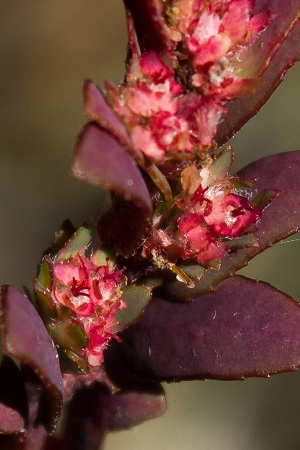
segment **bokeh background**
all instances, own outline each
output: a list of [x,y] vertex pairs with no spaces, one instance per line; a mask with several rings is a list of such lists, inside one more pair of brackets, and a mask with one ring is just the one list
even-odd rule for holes
[[[117,83],[122,79],[126,45],[126,38],[122,4],[121,0],[68,0],[34,1],[15,0],[1,4],[0,31],[0,245],[1,252],[0,283],[9,283],[19,287],[30,283],[43,249],[47,247],[55,231],[67,216],[77,225],[86,222],[93,226],[105,196],[102,191],[71,178],[68,174],[68,166],[75,137],[83,123],[81,99],[81,86],[83,78],[92,78],[101,86],[105,78]],[[168,400],[168,412],[162,417],[125,432],[110,435],[104,446],[105,450],[149,450],[155,448],[162,450],[287,450],[298,450],[300,446],[300,374],[294,373],[275,376],[269,379],[252,379],[242,382],[189,382],[165,386]],[[233,141],[236,156],[235,167],[239,168],[258,157],[278,152],[300,148],[300,67],[295,66],[263,110],[246,125]],[[296,236],[257,257],[242,273],[268,281],[300,300],[299,261],[300,242]]]

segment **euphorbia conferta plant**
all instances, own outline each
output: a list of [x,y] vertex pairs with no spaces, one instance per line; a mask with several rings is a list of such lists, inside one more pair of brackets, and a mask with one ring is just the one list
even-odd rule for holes
[[[107,81],[103,91],[91,80],[84,81],[84,108],[88,121],[76,141],[71,167],[74,176],[110,191],[111,203],[101,212],[96,228],[99,243],[92,246],[92,232],[86,224],[76,229],[68,219],[55,234],[53,242],[44,253],[32,286],[25,294],[8,285],[1,287],[2,349],[0,415],[0,448],[33,449],[97,449],[108,432],[130,427],[164,413],[166,404],[161,382],[202,379],[231,380],[295,370],[300,364],[300,309],[296,301],[266,283],[235,275],[255,255],[300,229],[300,153],[295,151],[267,157],[252,163],[236,174],[232,174],[233,149],[225,143],[259,110],[279,84],[288,68],[300,58],[300,2],[233,0],[124,0],[129,41],[124,81],[118,87]],[[61,416],[59,431],[54,431]]]

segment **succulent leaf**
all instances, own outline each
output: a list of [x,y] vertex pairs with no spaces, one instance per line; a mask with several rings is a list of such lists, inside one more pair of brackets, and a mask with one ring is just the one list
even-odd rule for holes
[[57,422],[61,413],[63,398],[63,384],[56,350],[50,337],[45,328],[41,319],[28,299],[15,288],[7,285],[3,285],[1,290],[2,338],[3,353],[30,367],[40,380],[44,387],[46,393],[47,403],[45,410],[44,424],[47,429],[52,431]]
[[152,213],[152,205],[150,196],[144,180],[138,167],[133,159],[115,138],[110,133],[94,124],[90,123],[83,130],[78,139],[71,168],[74,175],[91,183],[119,194],[127,200],[132,202],[146,214],[148,215]]
[[127,327],[137,320],[143,313],[145,309],[151,298],[151,289],[148,287],[131,285],[123,288],[122,297],[123,302],[126,304],[126,308],[117,311],[116,318],[115,318],[117,323],[115,327],[115,331],[121,330]]
[[126,380],[173,381],[196,379],[222,379],[226,380],[241,379],[252,376],[266,376],[280,372],[296,370],[300,363],[300,305],[288,296],[266,283],[238,276],[223,282],[215,292],[196,298],[192,303],[173,303],[154,296],[139,322],[121,333],[122,342],[116,342],[106,351],[105,362],[110,375],[121,384]]

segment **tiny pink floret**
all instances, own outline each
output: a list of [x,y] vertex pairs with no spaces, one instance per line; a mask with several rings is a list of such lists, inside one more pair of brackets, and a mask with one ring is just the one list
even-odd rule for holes
[[208,264],[215,261],[219,261],[228,253],[228,248],[224,239],[230,239],[240,237],[252,226],[254,226],[261,215],[261,211],[257,211],[245,197],[239,195],[234,192],[234,185],[225,179],[216,184],[209,185],[206,180],[209,178],[209,166],[199,172],[198,188],[191,192],[183,193],[183,197],[177,202],[179,208],[183,213],[178,220],[178,230],[179,234],[178,241],[184,243],[183,247],[184,251],[181,256],[183,259],[196,257],[197,261],[201,264]]
[[61,305],[69,308],[73,313],[74,320],[80,323],[83,327],[88,338],[88,345],[85,351],[89,364],[94,366],[102,364],[103,360],[103,353],[109,342],[113,338],[117,339],[116,335],[113,331],[117,311],[126,306],[122,300],[122,293],[121,289],[125,281],[125,276],[119,271],[114,271],[109,261],[104,265],[97,265],[90,259],[85,258],[83,255],[78,253],[67,261],[53,263],[53,274],[52,297],[57,306]]

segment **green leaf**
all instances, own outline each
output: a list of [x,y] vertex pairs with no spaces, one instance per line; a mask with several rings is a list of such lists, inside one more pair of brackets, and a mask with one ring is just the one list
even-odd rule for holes
[[255,185],[255,181],[254,179],[250,179],[237,177],[237,178],[233,176],[229,178],[231,184],[237,189],[247,189],[252,187]]
[[60,251],[57,256],[57,262],[59,262],[70,259],[87,248],[91,240],[91,232],[87,227],[83,226],[76,231],[70,239],[66,242],[64,246]]
[[260,192],[251,199],[251,205],[257,210],[263,210],[279,193],[279,191],[271,189],[266,189]]
[[61,347],[71,350],[76,353],[80,353],[88,344],[88,340],[83,328],[79,325],[70,320],[60,321],[62,320],[53,320],[48,326],[49,331],[55,344]]
[[62,372],[66,373],[85,374],[89,371],[88,366],[84,358],[81,357],[77,354],[68,349],[60,347],[59,349],[58,347],[58,352],[60,360],[60,364],[62,368]]
[[95,265],[100,266],[106,265],[107,261],[107,257],[111,263],[115,261],[115,253],[112,247],[110,246],[103,246],[92,255],[91,260]]
[[76,231],[76,229],[68,218],[62,224],[60,229],[55,233],[54,239],[48,250],[44,254],[48,254],[52,257],[57,255],[57,254],[64,246],[70,239],[74,234]]
[[52,262],[49,256],[45,256],[43,259],[39,268],[37,277],[33,280],[33,289],[35,296],[34,300],[34,305],[39,314],[42,318],[45,323],[52,319],[56,317],[56,309],[53,303],[51,294],[52,286],[53,273],[52,272]]
[[237,238],[224,240],[224,241],[229,249],[233,251],[238,249],[241,248],[252,248],[258,246],[258,241],[253,232],[248,234]]
[[218,154],[213,162],[209,167],[209,175],[206,184],[210,186],[224,179],[228,174],[231,168],[233,161],[233,154],[232,147],[228,146]]
[[35,281],[35,285],[39,288],[40,287],[47,291],[47,289],[51,290],[52,284],[52,263],[50,258],[46,256],[45,256],[42,261],[40,266],[38,275]]
[[115,325],[114,332],[119,331],[127,327],[134,322],[141,316],[145,309],[151,298],[151,288],[144,286],[128,286],[123,289],[122,299],[127,306],[128,307],[121,310],[119,310],[116,316],[116,321],[119,322]]
[[55,317],[56,317],[56,309],[52,301],[51,295],[49,291],[48,292],[42,289],[36,285],[34,283],[33,288],[35,295],[35,300],[34,304],[35,308],[45,323],[46,322],[47,322]]
[[164,283],[164,279],[163,276],[149,276],[147,277],[142,279],[142,283],[144,287],[147,287],[151,289],[151,290],[156,288],[160,286]]
[[195,281],[200,281],[201,277],[202,277],[206,270],[206,268],[205,268],[199,264],[198,264],[193,261],[194,262],[186,262],[182,263],[178,266],[182,271],[188,275],[188,277]]

